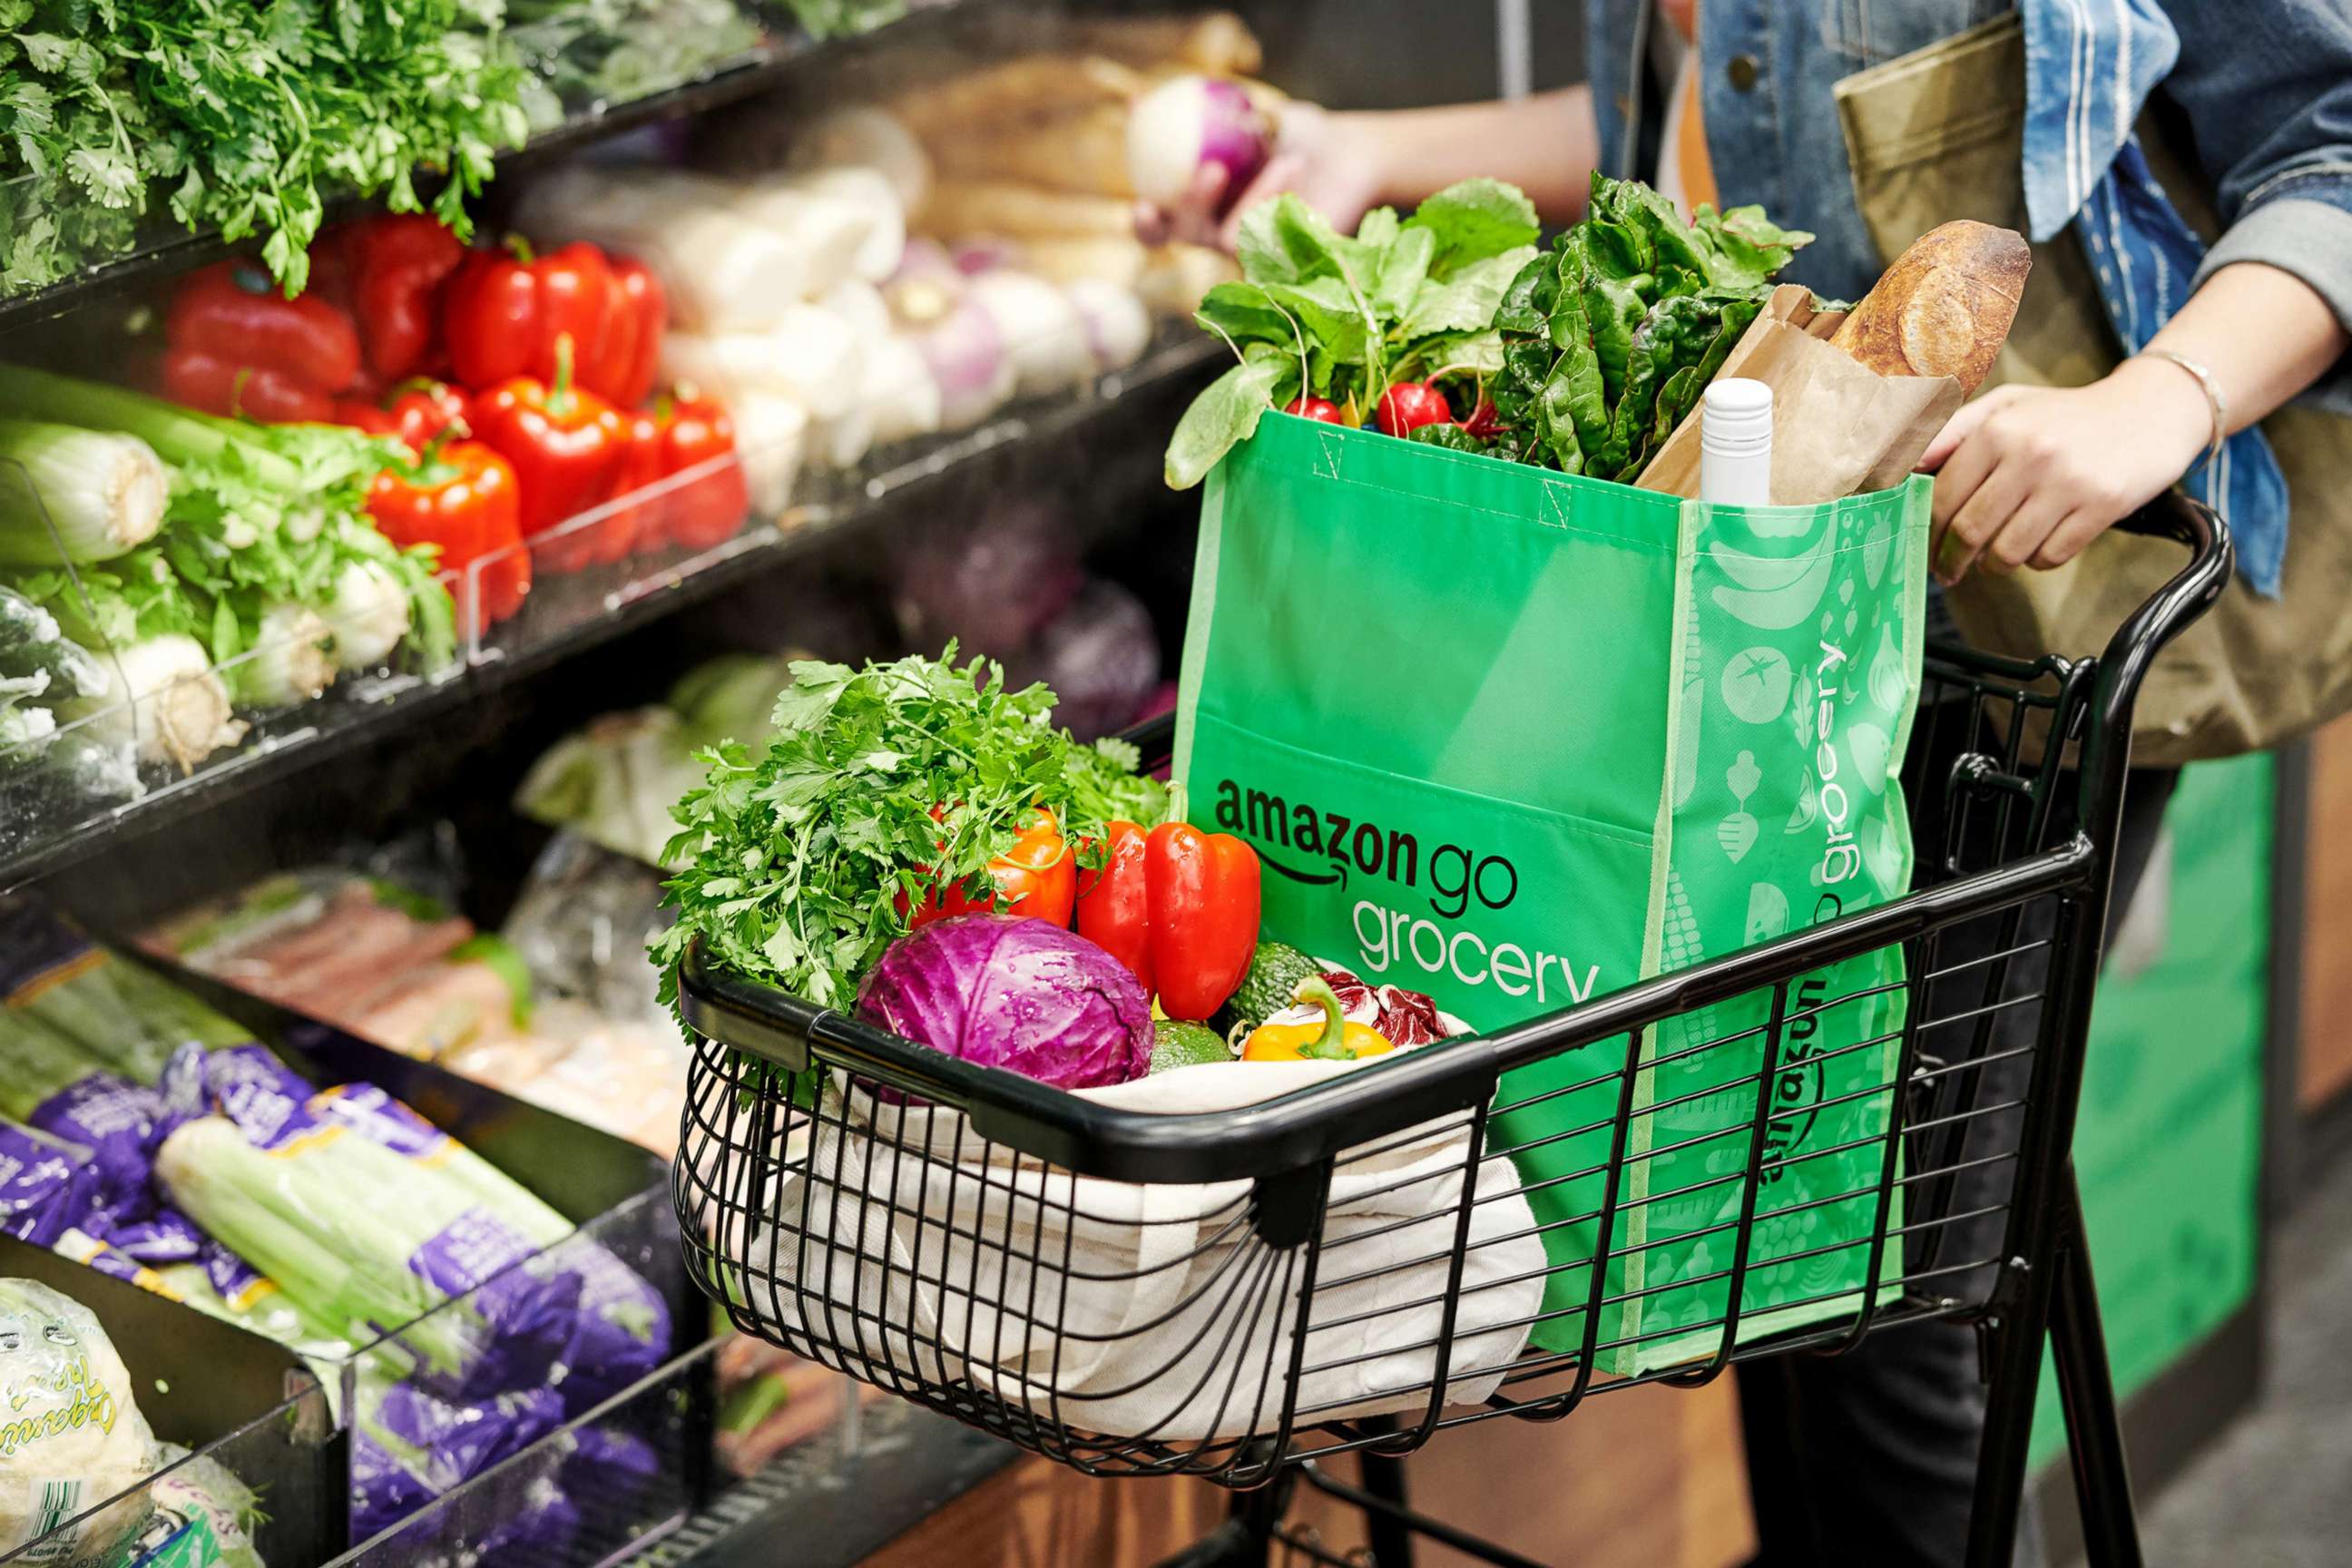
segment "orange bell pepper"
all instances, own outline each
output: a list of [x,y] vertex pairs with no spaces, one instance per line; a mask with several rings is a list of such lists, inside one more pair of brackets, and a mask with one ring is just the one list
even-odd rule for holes
[[[1008,850],[989,861],[988,871],[993,890],[975,900],[961,885],[932,889],[910,917],[910,930],[957,915],[993,910],[1017,916],[1043,919],[1067,927],[1076,898],[1076,870],[1075,859],[1051,811],[1034,807],[1030,820]],[[944,816],[942,809],[934,807],[934,817]]]

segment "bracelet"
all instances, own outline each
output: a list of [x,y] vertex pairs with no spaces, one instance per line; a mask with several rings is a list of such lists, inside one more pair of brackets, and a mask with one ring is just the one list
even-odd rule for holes
[[2211,438],[2203,458],[2209,462],[2219,454],[2226,442],[2228,430],[2226,402],[2210,370],[2202,363],[2173,351],[2152,347],[2142,349],[2136,357],[2149,357],[2168,361],[2189,374],[2197,382],[2208,403],[2211,422]]

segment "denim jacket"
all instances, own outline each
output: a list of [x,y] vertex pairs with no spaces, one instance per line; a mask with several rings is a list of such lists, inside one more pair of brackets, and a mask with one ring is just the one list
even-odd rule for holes
[[[2352,328],[2352,10],[2337,0],[2021,0],[2028,62],[2022,175],[2033,238],[2045,240],[2072,226],[2094,265],[2108,316],[2126,351],[2142,347],[2207,273],[2231,261],[2262,260],[2293,273],[2315,289]],[[1816,232],[1790,274],[1827,297],[1859,299],[1882,268],[1855,202],[1832,87],[1842,77],[1934,43],[2011,8],[2006,0],[1700,0],[1701,104],[1717,184],[1727,203],[1761,202],[1778,222]],[[2231,518],[2245,575],[2257,589],[2274,593],[2285,550],[2286,495],[2277,467],[2258,430],[2245,431],[2188,477],[2188,485]],[[1630,174],[1643,109],[1640,68],[1653,20],[1648,0],[1587,0],[1592,83],[1605,171]],[[2160,91],[2185,115],[2225,231],[2210,251],[2187,227],[2151,175],[2131,131],[2145,102]],[[2305,400],[2352,415],[2352,378],[2338,367]]]

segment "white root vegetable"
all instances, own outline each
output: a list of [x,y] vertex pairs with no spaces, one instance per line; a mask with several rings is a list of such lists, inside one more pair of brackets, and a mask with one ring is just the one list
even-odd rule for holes
[[754,514],[772,518],[786,509],[805,453],[810,420],[806,410],[793,400],[767,391],[751,390],[726,401],[735,425],[739,459],[746,479]]
[[1048,280],[1066,285],[1084,279],[1110,284],[1131,291],[1137,288],[1151,255],[1133,236],[1117,237],[1052,237],[1034,239],[1024,247],[1024,266]]
[[1129,110],[1124,103],[1102,103],[1048,117],[1025,117],[985,126],[973,126],[941,139],[932,150],[937,168],[943,177],[964,180],[1005,180],[1062,191],[1133,200],[1135,195],[1129,169]]
[[978,181],[935,188],[922,213],[920,226],[925,232],[943,236],[1002,236],[1022,240],[1057,236],[1119,237],[1131,235],[1135,224],[1133,203],[1115,197],[1079,195],[1004,181]]
[[855,213],[864,227],[851,260],[854,276],[872,284],[890,277],[898,265],[906,247],[908,208],[886,174],[868,166],[846,165],[805,173],[793,177],[786,189],[815,201],[839,203]]
[[921,142],[903,122],[885,110],[868,105],[840,110],[820,118],[793,145],[791,165],[795,171],[857,165],[874,169],[887,181],[903,213],[919,210],[927,197],[932,182],[932,163]]
[[190,637],[173,634],[150,638],[123,649],[107,662],[110,679],[107,692],[64,705],[60,711],[68,720],[87,720],[86,730],[97,742],[134,744],[139,761],[151,763],[169,763],[185,771],[242,739],[247,726],[233,718],[228,692],[201,645]]
[[412,619],[412,603],[406,591],[386,568],[373,561],[353,560],[343,564],[334,581],[332,597],[321,613],[332,635],[335,660],[345,672],[382,665],[407,634]]
[[1265,165],[1274,145],[1274,124],[1240,83],[1225,78],[1188,74],[1160,84],[1135,103],[1128,125],[1128,169],[1134,195],[1164,207],[1181,202],[1202,169],[1214,164],[1225,171],[1227,192],[1240,194]]
[[911,337],[893,334],[881,340],[872,350],[864,368],[863,393],[872,417],[872,439],[879,445],[934,433],[942,426],[941,392],[921,352]]
[[940,393],[941,429],[967,429],[986,418],[1013,395],[1016,383],[1015,371],[994,318],[975,301],[967,298],[942,320],[918,336],[916,344]]
[[1109,372],[1128,367],[1141,357],[1150,340],[1151,321],[1142,302],[1132,290],[1097,279],[1081,279],[1066,284],[1064,290],[1078,312],[1097,372]]
[[845,272],[863,228],[845,239],[838,258],[782,235],[774,225],[740,211],[745,188],[731,183],[662,170],[576,165],[530,185],[517,216],[525,231],[582,238],[639,257],[661,277],[675,323],[688,330],[727,332],[769,325],[780,307],[828,287]]
[[662,361],[664,375],[669,380],[692,384],[730,404],[755,391],[789,397],[821,420],[848,412],[857,399],[856,356],[864,341],[848,321],[833,312],[811,304],[788,305],[767,331],[718,335],[674,332],[665,335]]
[[1018,392],[1032,395],[1063,391],[1090,379],[1096,368],[1084,321],[1069,298],[1060,289],[1030,273],[1000,269],[973,279],[971,298],[994,320],[1014,372]]
[[953,311],[968,289],[968,280],[955,265],[945,247],[927,237],[910,240],[897,269],[879,289],[898,322],[919,329],[939,323]]

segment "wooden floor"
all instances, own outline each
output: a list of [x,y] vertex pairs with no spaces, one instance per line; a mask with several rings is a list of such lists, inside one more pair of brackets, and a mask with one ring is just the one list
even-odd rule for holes
[[[1730,1379],[1694,1393],[1653,1387],[1610,1394],[1550,1426],[1499,1420],[1444,1434],[1407,1464],[1415,1506],[1558,1568],[1731,1568],[1753,1550]],[[1033,1459],[961,1499],[867,1561],[869,1568],[1149,1568],[1209,1531],[1224,1515],[1225,1493],[1191,1481],[1095,1481]],[[1363,1544],[1360,1520],[1317,1495],[1302,1502],[1295,1517],[1338,1552]],[[1424,1543],[1416,1550],[1416,1568],[1469,1568],[1475,1560]]]

